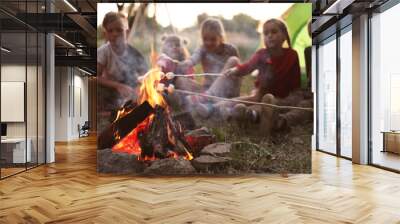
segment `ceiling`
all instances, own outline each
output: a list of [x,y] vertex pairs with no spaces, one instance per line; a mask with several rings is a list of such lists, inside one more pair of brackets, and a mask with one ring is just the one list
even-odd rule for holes
[[[56,65],[63,66],[67,65],[77,66],[89,70],[94,74],[96,69],[96,36],[97,16],[96,9],[98,0],[47,0],[47,7],[45,0],[0,0],[0,25],[2,32],[2,46],[12,49],[11,53],[7,54],[7,60],[13,60],[19,58],[24,58],[27,54],[29,59],[38,50],[35,35],[28,34],[31,32],[53,32],[60,36],[55,39]],[[313,41],[317,41],[337,29],[337,24],[346,26],[346,22],[337,22],[345,20],[346,15],[351,24],[351,17],[384,4],[388,0],[307,0],[303,1],[296,0],[284,2],[305,2],[312,3],[312,29]],[[272,0],[262,2],[278,2]],[[114,1],[98,1],[101,2],[116,2]],[[43,46],[39,43],[39,50]],[[25,31],[28,33],[25,38]]]
[[[37,36],[45,32],[56,33],[55,43],[56,65],[64,66],[64,65],[81,67],[95,75],[96,67],[96,30],[97,14],[96,10],[97,0],[47,0],[47,5],[45,0],[0,0],[0,25],[2,33],[2,45],[11,51],[4,57],[6,53],[2,50],[2,61],[6,60],[16,62],[25,62],[26,58],[34,58],[44,45],[41,43],[37,44]],[[43,40],[43,38],[39,38],[38,40]]]
[[387,2],[389,0],[311,0],[307,2],[312,2],[312,24],[311,28],[313,37],[313,43],[316,43],[325,38],[335,33],[337,29],[341,29],[347,25],[351,24],[353,17],[376,9]]

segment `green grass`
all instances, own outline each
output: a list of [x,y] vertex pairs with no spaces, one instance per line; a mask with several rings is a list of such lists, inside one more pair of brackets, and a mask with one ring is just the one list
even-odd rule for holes
[[230,168],[236,171],[236,173],[311,173],[311,145],[312,123],[300,126],[292,127],[290,131],[286,133],[277,133],[271,136],[264,136],[262,130],[255,130],[250,128],[246,129],[240,128],[235,124],[229,123],[219,123],[203,121],[204,126],[210,127],[211,132],[216,136],[217,142],[223,142],[232,143],[233,147],[231,152],[232,162],[229,164]]

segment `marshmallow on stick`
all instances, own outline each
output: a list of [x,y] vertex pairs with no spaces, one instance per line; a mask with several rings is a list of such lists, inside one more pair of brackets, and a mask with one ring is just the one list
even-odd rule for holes
[[168,87],[165,87],[165,84],[161,83],[160,82],[157,86],[157,88],[156,88],[158,92],[161,92],[165,90],[170,94],[174,92],[175,88],[173,84],[169,84]]
[[157,87],[156,88],[158,92],[161,92],[165,90],[165,84],[161,83],[158,83]]
[[175,74],[171,72],[169,72],[166,74],[166,78],[170,80],[174,78]]
[[168,93],[171,94],[174,92],[175,88],[173,84],[169,84],[169,86],[167,88]]

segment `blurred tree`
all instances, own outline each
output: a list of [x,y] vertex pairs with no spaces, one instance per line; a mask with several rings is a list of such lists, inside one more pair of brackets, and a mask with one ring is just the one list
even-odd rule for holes
[[243,33],[250,37],[255,38],[256,38],[260,35],[259,34],[257,30],[259,22],[259,21],[255,19],[248,15],[241,13],[236,15],[231,19],[226,19],[221,16],[210,16],[206,13],[202,13],[197,16],[197,24],[200,28],[201,23],[208,18],[215,18],[220,19],[222,23],[226,32],[239,33]]
[[259,21],[254,19],[251,16],[244,14],[241,13],[236,15],[229,21],[233,26],[233,32],[242,32],[246,34],[250,37],[258,37],[259,33],[258,34],[257,30],[259,23]]
[[117,3],[117,7],[119,12],[123,11],[124,5],[124,3]]
[[199,14],[197,17],[197,24],[199,28],[201,24],[204,20],[205,20],[210,17],[207,13],[201,13],[203,14]]

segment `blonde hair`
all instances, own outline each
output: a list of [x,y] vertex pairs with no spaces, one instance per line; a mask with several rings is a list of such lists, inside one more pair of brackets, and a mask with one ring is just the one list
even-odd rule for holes
[[222,41],[226,40],[225,39],[225,31],[222,23],[219,19],[213,18],[209,18],[202,22],[201,27],[201,34],[203,37],[204,33],[213,33],[221,37]]
[[108,12],[105,16],[102,23],[102,27],[105,28],[106,28],[106,26],[116,21],[117,20],[121,20],[126,26],[127,29],[128,27],[128,19],[126,15],[126,14],[119,12]]
[[275,19],[270,19],[266,21],[263,25],[263,31],[264,33],[267,24],[272,23],[276,24],[281,32],[285,35],[285,38],[289,47],[290,48],[291,48],[291,44],[290,37],[288,31],[287,26],[285,22],[279,19],[277,19],[273,18]]

